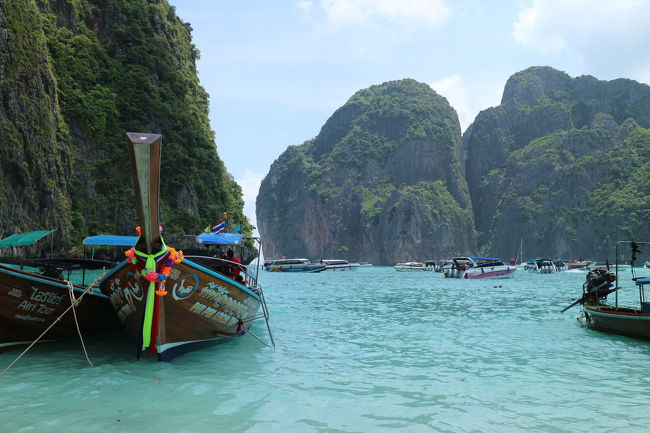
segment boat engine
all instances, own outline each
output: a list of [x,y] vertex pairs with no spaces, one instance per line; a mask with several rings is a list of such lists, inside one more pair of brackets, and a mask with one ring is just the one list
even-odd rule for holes
[[586,277],[586,281],[584,286],[585,290],[585,296],[589,296],[593,300],[604,297],[612,291],[608,290],[612,287],[612,283],[616,280],[616,275],[608,271],[599,269],[595,269],[588,272]]

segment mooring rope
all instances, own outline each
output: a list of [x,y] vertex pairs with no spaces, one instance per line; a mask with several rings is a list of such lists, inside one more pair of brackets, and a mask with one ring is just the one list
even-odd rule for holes
[[[13,362],[0,373],[0,377],[6,372],[32,348],[55,324],[59,322],[64,315],[72,308],[75,317],[75,321],[80,337],[81,338],[81,333],[79,327],[77,320],[76,312],[74,311],[74,307],[80,303],[86,293],[90,292],[95,285],[106,274],[105,270],[101,275],[96,278],[91,284],[87,286],[77,300],[72,293],[72,291],[74,286],[69,281],[65,281],[68,286],[71,300],[71,304],[60,316],[56,318],[53,323],[23,351]],[[87,352],[86,357],[92,368],[93,366],[88,357]],[[86,353],[85,347],[83,343],[83,339],[81,339],[83,347]]]
[[74,295],[74,287],[71,282],[66,280],[67,285],[70,299],[76,327],[79,335],[83,351],[88,362],[91,368],[94,367],[87,353],[82,335],[80,329],[76,313],[76,309],[74,307],[78,306],[81,300],[77,300]]

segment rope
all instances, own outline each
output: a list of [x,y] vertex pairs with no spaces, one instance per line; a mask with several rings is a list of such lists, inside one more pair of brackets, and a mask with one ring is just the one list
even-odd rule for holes
[[[0,371],[0,376],[4,375],[7,371],[31,349],[53,326],[58,323],[65,314],[72,308],[74,312],[74,306],[79,304],[83,298],[85,294],[89,292],[106,273],[105,270],[101,275],[96,278],[84,291],[77,300],[71,293],[71,305],[58,317],[50,325],[44,332],[40,335],[7,367],[1,372]],[[66,280],[69,290],[72,285],[69,281]],[[79,331],[78,322],[77,324],[77,328]],[[75,322],[76,320],[76,312],[75,315]],[[81,337],[80,331],[79,333],[80,337]],[[88,358],[87,353],[86,356]],[[92,366],[92,362],[90,365]],[[83,339],[82,344],[83,346]],[[85,352],[85,346],[84,349]]]
[[66,281],[69,293],[71,304],[76,326],[82,347],[86,358],[91,368],[94,367],[87,353],[82,335],[80,329],[76,313],[76,309],[74,307],[79,305],[80,300],[79,302],[75,297],[73,292],[74,288],[73,284],[69,281]]

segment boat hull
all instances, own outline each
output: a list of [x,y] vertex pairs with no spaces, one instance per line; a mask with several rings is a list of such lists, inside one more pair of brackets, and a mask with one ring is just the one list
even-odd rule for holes
[[517,268],[513,266],[503,267],[498,266],[494,267],[486,268],[481,267],[477,268],[473,268],[463,271],[455,269],[448,270],[444,274],[446,278],[473,279],[506,279],[513,278]]
[[418,272],[429,271],[429,269],[425,268],[421,268],[403,267],[394,267],[395,271],[402,272]]
[[349,265],[328,265],[323,269],[321,270],[326,271],[352,271],[356,270],[359,266],[360,265],[347,264]]
[[[134,334],[139,342],[138,347],[157,355],[159,360],[167,361],[182,353],[244,335],[247,323],[258,318],[257,313],[261,305],[260,296],[250,289],[216,272],[188,260],[173,265],[166,283],[167,295],[159,296],[149,292],[149,282],[141,277],[136,277],[134,267],[125,262],[117,266],[112,274],[105,278],[100,285],[102,292],[107,295],[120,320],[129,331]],[[151,333],[143,330],[147,298],[153,296],[154,305]],[[143,344],[143,331],[150,335],[151,342],[148,346]]]
[[[45,277],[34,273],[23,271],[0,264],[0,347],[29,344],[42,334],[71,304],[68,286],[61,280]],[[82,335],[94,334],[120,328],[121,324],[115,315],[107,296],[97,292],[89,291],[83,298],[75,310]],[[74,315],[69,311],[43,337],[46,341],[73,337],[77,337],[78,333]],[[75,285],[73,290],[76,299],[84,292],[85,288]]]
[[650,314],[642,313],[639,309],[627,308],[620,308],[616,309],[612,307],[604,305],[584,305],[583,309],[586,319],[586,323],[589,328],[595,330],[650,340]]
[[472,268],[466,271],[464,278],[471,279],[506,279],[513,278],[517,268],[513,266],[511,267],[507,267],[481,268]]
[[271,265],[266,268],[267,271],[274,272],[317,272],[321,271],[325,269],[325,265],[277,265],[275,266]]

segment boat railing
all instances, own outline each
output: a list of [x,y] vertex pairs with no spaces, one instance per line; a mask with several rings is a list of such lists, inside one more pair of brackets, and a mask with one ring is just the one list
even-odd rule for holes
[[[263,290],[261,286],[257,285],[255,286],[249,286],[249,290],[250,289],[259,296],[262,312],[255,315],[255,316],[244,319],[244,322],[250,322],[261,319],[264,319],[269,337],[272,346],[275,347],[275,343],[270,326],[269,319],[270,316]],[[264,344],[268,344],[258,337],[253,334],[248,328],[247,331]]]
[[247,267],[239,263],[217,257],[199,256],[195,256],[184,256],[188,259],[197,264],[205,267],[210,270],[231,278],[232,274],[232,269],[236,269],[244,273],[245,277],[241,278],[245,281],[247,286],[256,285],[258,281],[251,282],[249,279],[249,275]]
[[20,270],[24,270],[25,266],[44,270],[41,272],[34,272],[43,276],[60,280],[66,280],[78,285],[84,286],[93,281],[106,270],[113,268],[117,264],[116,262],[94,259],[66,258],[37,258],[24,261],[20,266]]

